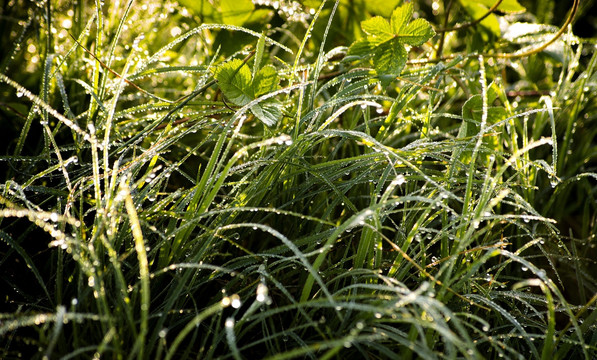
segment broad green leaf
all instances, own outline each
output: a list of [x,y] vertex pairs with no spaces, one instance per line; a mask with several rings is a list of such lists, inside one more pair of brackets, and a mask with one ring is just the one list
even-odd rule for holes
[[222,23],[222,18],[220,13],[213,5],[206,1],[186,0],[180,0],[179,3],[189,10],[190,10],[195,14],[205,21],[218,23]]
[[399,0],[366,0],[366,7],[367,11],[374,15],[379,15],[387,18],[391,16],[392,10],[396,8],[401,1]]
[[[483,99],[481,95],[477,94],[468,99],[463,106],[462,113],[463,122],[458,135],[459,138],[475,136],[480,130],[478,123],[482,122],[483,110]],[[490,106],[498,97],[497,86],[494,82],[488,87],[487,96],[487,125],[494,124],[506,118],[507,116],[507,110],[502,106]]]
[[261,121],[268,126],[273,126],[282,116],[281,107],[281,103],[274,99],[268,99],[268,100],[251,107],[251,112]]
[[[460,127],[457,138],[461,139],[472,138],[478,135],[480,130],[480,126],[483,116],[483,100],[482,95],[478,94],[468,99],[463,106],[462,111],[462,115],[463,121]],[[507,111],[503,106],[491,106],[498,96],[495,84],[489,86],[487,94],[487,127],[509,117]],[[455,152],[459,154],[459,161],[466,163],[470,163],[474,141],[469,143],[468,149],[462,149]],[[482,141],[488,148],[497,149],[501,148],[497,137],[493,136],[484,136]],[[489,157],[488,155],[479,155],[479,159],[487,162]]]
[[410,22],[414,10],[412,3],[406,3],[392,11],[390,22],[380,16],[376,16],[370,19],[361,22],[361,28],[367,35],[366,40],[360,40],[353,43],[348,50],[347,57],[354,56],[361,58],[367,58],[372,56],[373,65],[383,85],[387,85],[390,80],[400,74],[406,63],[408,53],[403,44],[407,44],[415,46],[420,45],[436,34],[427,20],[419,19]]
[[361,27],[364,32],[369,35],[368,40],[371,41],[375,38],[375,42],[380,43],[388,40],[392,38],[393,36],[392,30],[387,20],[379,16],[377,16],[370,19],[366,20],[361,23]]
[[[485,15],[489,9],[487,6],[479,2],[473,2],[466,0],[460,0],[461,4],[472,19],[478,19]],[[481,25],[487,29],[497,37],[501,35],[499,23],[496,16],[493,13],[480,22]]]
[[251,0],[220,0],[220,9],[224,23],[233,25],[242,26],[249,17],[254,9],[254,5]]
[[349,47],[347,55],[350,56],[357,56],[361,58],[364,58],[369,56],[373,53],[375,46],[366,39],[362,39],[356,41]]
[[405,3],[405,4],[395,9],[392,13],[390,22],[391,24],[391,30],[393,34],[401,34],[406,33],[406,29],[407,25],[411,18],[414,11],[412,3]]
[[[503,0],[500,4],[497,9],[503,12],[508,13],[518,13],[526,11],[526,8],[520,4],[517,0]],[[487,6],[487,7],[491,7],[495,4],[496,0],[478,0],[478,2]]]
[[374,66],[378,74],[382,74],[398,76],[401,72],[406,63],[407,57],[407,52],[403,45],[396,39],[383,43],[377,48],[373,58]]
[[220,88],[224,95],[232,102],[236,105],[241,106],[245,105],[249,102],[254,99],[254,95],[251,80],[251,72],[248,66],[242,61],[237,59],[233,59],[217,67],[214,72],[214,76],[217,81]]
[[405,35],[399,34],[401,41],[410,45],[417,46],[422,44],[429,39],[435,35],[435,32],[429,23],[429,22],[423,19],[416,19],[407,26],[405,31]]
[[255,76],[253,80],[253,93],[256,98],[260,96],[276,90],[279,82],[278,75],[276,68],[272,65],[267,65],[258,71]]
[[273,11],[272,11],[268,9],[256,9],[252,11],[244,22],[244,25],[247,26],[250,24],[269,24],[273,15]]
[[[214,76],[222,92],[229,101],[238,106],[243,106],[254,100],[258,97],[264,95],[277,89],[279,84],[278,74],[274,66],[268,65],[260,69],[252,79],[251,74],[251,70],[242,60],[234,59],[217,67],[214,71]],[[274,99],[268,99],[250,107],[250,110],[258,119],[268,126],[273,126],[282,115],[281,109],[281,103]]]
[[211,1],[181,0],[180,3],[187,8],[192,11],[201,18],[203,22],[221,23],[239,26],[245,25],[249,23],[266,20],[272,12],[267,9],[260,9],[256,10],[252,0],[217,0]]

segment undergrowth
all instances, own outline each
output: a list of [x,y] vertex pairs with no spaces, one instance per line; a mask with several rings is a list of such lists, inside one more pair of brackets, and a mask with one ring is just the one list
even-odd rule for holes
[[289,1],[141,1],[88,2],[15,0],[4,4],[1,15],[0,103],[2,134],[0,217],[2,297],[1,358],[89,359],[425,358],[591,359],[597,357],[596,190],[595,162],[597,59],[594,41],[575,37],[571,25],[590,5],[571,2],[566,17],[531,13],[534,5],[515,1]]

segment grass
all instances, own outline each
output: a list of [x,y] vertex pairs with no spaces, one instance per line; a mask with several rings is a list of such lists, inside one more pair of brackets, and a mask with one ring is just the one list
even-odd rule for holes
[[[5,6],[0,19],[2,47],[7,50],[0,61],[0,105],[3,142],[0,223],[3,310],[0,316],[1,358],[76,359],[80,358],[141,359],[437,358],[590,359],[597,356],[597,279],[595,275],[596,174],[595,167],[596,103],[594,98],[597,58],[594,41],[576,37],[563,20],[511,37],[496,37],[488,25],[476,24],[463,6],[424,1],[414,3],[420,17],[428,19],[439,34],[410,50],[409,62],[398,77],[385,87],[368,60],[346,58],[347,47],[360,37],[359,22],[384,11],[356,2],[290,3],[276,9],[272,2],[260,2],[251,15],[227,15],[223,0],[215,13],[187,2],[40,3],[34,7],[17,0]],[[242,60],[254,79],[259,67],[274,65],[280,84],[238,105],[215,77],[216,69],[232,59]],[[274,102],[280,111],[273,126],[266,126],[254,112]],[[508,23],[532,22],[533,13],[499,15]],[[537,49],[555,34],[553,45],[541,52]],[[438,31],[458,23],[464,26],[453,32]],[[575,11],[581,18],[588,4]],[[541,13],[542,22],[554,18]]]

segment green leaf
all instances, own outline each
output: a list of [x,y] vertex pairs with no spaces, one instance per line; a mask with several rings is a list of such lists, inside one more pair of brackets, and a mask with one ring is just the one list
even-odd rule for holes
[[348,49],[347,56],[356,56],[360,58],[365,58],[372,55],[375,47],[369,40],[365,39],[361,39],[354,42]]
[[219,0],[211,1],[181,0],[180,3],[200,17],[203,22],[221,23],[240,26],[255,22],[261,20],[267,19],[271,11],[264,9],[255,10],[255,6],[251,0]]
[[354,56],[364,59],[372,56],[373,65],[382,83],[387,85],[392,78],[400,74],[406,63],[408,54],[403,44],[407,44],[415,46],[420,45],[436,34],[427,20],[419,19],[410,22],[414,11],[412,3],[406,3],[393,11],[389,22],[384,18],[377,16],[361,22],[361,28],[367,35],[367,39],[354,42],[348,50],[347,57]]
[[[241,60],[233,59],[217,67],[214,71],[214,76],[224,96],[235,105],[239,106],[243,106],[261,96],[278,89],[279,81],[277,70],[273,65],[266,65],[258,71],[252,79],[251,74],[251,69]],[[281,103],[274,99],[266,99],[258,104],[251,106],[250,110],[258,119],[268,126],[274,125],[282,116],[281,107]]]
[[422,44],[429,39],[435,35],[435,32],[431,26],[426,20],[422,19],[415,19],[406,28],[404,36],[398,35],[403,42],[414,46],[418,46]]
[[215,68],[214,76],[217,81],[220,88],[224,95],[232,102],[236,105],[241,106],[245,105],[254,99],[254,95],[251,80],[251,72],[248,66],[241,60],[233,59]]
[[367,0],[365,5],[368,12],[374,15],[379,15],[385,17],[390,17],[393,9],[395,9],[397,5],[402,1],[398,0]]
[[282,106],[280,102],[274,99],[268,99],[268,100],[251,107],[251,112],[261,121],[268,126],[273,126],[282,116],[281,108]]
[[436,34],[435,33],[429,22],[423,19],[416,19],[408,24],[414,11],[412,3],[405,3],[403,6],[396,8],[392,14],[391,21],[391,28],[395,37],[399,38],[401,42],[411,45],[416,46],[420,45]]
[[403,45],[396,39],[383,43],[377,48],[373,58],[374,66],[378,74],[381,74],[399,76],[406,63],[407,57],[407,52]]
[[379,43],[389,40],[393,37],[392,30],[387,20],[379,16],[376,16],[372,18],[361,22],[361,27],[364,32],[368,35],[368,40],[372,42]]
[[222,22],[221,14],[216,10],[215,6],[206,1],[186,0],[180,0],[179,3],[186,8],[191,11],[195,14],[199,16],[205,21],[220,23]]
[[278,86],[279,82],[278,75],[276,68],[272,65],[267,65],[258,71],[253,80],[253,92],[256,98],[260,96],[276,90]]
[[[526,8],[520,4],[517,0],[503,0],[500,4],[497,9],[500,11],[507,13],[518,13],[525,12]],[[478,0],[478,2],[483,4],[487,6],[487,7],[491,7],[495,4],[496,0]]]
[[408,23],[410,20],[414,11],[412,3],[405,3],[405,4],[395,9],[392,13],[390,22],[391,24],[391,31],[395,34],[404,34]]
[[[480,129],[478,124],[482,121],[483,111],[483,100],[481,95],[477,94],[468,99],[463,106],[462,113],[463,122],[458,135],[459,138],[475,136],[478,133]],[[502,106],[489,106],[498,98],[497,87],[495,84],[491,84],[488,88],[487,95],[487,124],[494,124],[506,118],[507,116],[507,110]]]
[[272,11],[268,9],[254,9],[250,14],[246,20],[245,19],[244,25],[247,26],[250,24],[269,24],[273,15],[273,11]]
[[[460,2],[463,7],[473,20],[479,19],[488,12],[489,8],[485,5],[479,2],[471,2],[467,0],[460,0]],[[499,23],[496,16],[492,13],[479,23],[497,37],[501,35]]]
[[245,22],[250,16],[255,7],[251,0],[220,0],[220,9],[224,23],[233,25],[242,26]]

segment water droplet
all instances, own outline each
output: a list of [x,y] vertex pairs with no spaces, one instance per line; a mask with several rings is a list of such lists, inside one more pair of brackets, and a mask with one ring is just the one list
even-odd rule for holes
[[400,174],[394,179],[393,183],[397,186],[399,186],[405,183],[406,181],[406,179],[404,175]]
[[240,298],[238,294],[235,294],[230,297],[231,301],[231,306],[236,309],[240,308],[241,304],[241,302]]
[[261,283],[259,284],[258,284],[256,292],[257,294],[257,301],[259,302],[263,302],[267,299],[268,293],[268,288],[265,284]]

